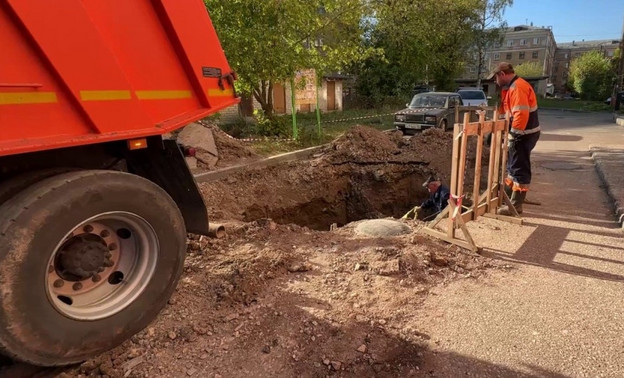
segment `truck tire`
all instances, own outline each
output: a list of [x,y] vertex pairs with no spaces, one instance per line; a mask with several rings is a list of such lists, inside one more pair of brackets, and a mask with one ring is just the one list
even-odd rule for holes
[[12,358],[40,366],[59,366],[80,362],[115,347],[148,325],[165,305],[174,290],[183,268],[186,243],[185,225],[181,213],[169,195],[154,183],[132,174],[109,171],[76,171],[55,176],[34,184],[0,206],[0,352]]
[[0,184],[0,205],[1,205],[20,192],[30,186],[42,180],[56,175],[74,170],[71,168],[51,168],[49,169],[38,170],[20,174],[5,181]]

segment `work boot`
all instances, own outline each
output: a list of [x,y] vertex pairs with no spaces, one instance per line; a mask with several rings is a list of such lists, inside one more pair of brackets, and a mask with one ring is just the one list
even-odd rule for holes
[[[525,191],[513,191],[511,198],[511,202],[515,209],[518,214],[522,214],[523,211],[522,206],[525,200],[527,192]],[[498,209],[497,214],[500,215],[511,216],[513,215],[510,208],[505,205]]]
[[512,179],[508,178],[504,180],[504,190],[508,197],[511,198],[513,190],[513,183]]

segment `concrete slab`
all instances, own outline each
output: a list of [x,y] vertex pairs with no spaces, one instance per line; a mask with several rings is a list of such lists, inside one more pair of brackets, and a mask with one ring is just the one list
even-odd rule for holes
[[219,155],[212,131],[206,127],[196,123],[191,123],[180,132],[177,139],[178,143],[186,147],[191,147],[196,148],[196,158],[207,165],[212,168],[217,164]]

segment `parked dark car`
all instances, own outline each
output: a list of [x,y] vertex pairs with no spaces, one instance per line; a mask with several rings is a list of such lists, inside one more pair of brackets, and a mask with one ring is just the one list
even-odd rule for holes
[[394,124],[397,130],[401,131],[405,134],[410,134],[430,128],[435,127],[445,130],[450,129],[455,122],[455,107],[463,105],[461,97],[457,93],[443,92],[428,92],[415,95],[407,108],[395,113],[394,118]]

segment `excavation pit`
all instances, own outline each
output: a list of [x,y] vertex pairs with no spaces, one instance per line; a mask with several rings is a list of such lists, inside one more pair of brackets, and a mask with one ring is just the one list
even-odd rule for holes
[[329,231],[334,224],[339,227],[362,219],[399,218],[416,205],[422,203],[429,195],[422,184],[430,175],[438,176],[447,186],[450,175],[452,148],[452,134],[438,130],[428,130],[409,139],[404,138],[398,133],[386,133],[358,125],[332,143],[313,159],[288,163],[261,169],[249,169],[212,182],[200,184],[212,220],[234,220],[250,222],[267,217],[280,224],[294,224],[316,230]]

